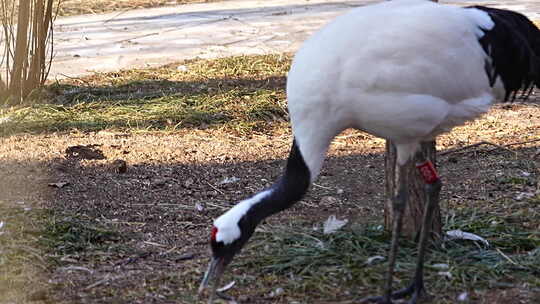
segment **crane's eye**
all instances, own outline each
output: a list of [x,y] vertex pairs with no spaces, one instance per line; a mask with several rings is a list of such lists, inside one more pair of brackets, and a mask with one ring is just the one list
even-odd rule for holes
[[211,232],[211,240],[212,242],[216,242],[216,237],[218,230],[215,226],[213,226]]

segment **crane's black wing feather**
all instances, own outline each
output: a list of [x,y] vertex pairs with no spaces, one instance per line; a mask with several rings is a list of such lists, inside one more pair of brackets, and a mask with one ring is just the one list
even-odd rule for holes
[[485,69],[492,87],[495,83],[497,76],[501,78],[506,92],[505,101],[515,98],[518,91],[523,90],[523,96],[528,96],[535,85],[540,88],[540,30],[525,16],[519,13],[508,10],[492,8],[481,6],[474,6],[470,7],[484,11],[489,14],[495,24],[491,30],[484,30],[485,34],[479,41],[485,51],[489,55],[490,60],[486,62]]

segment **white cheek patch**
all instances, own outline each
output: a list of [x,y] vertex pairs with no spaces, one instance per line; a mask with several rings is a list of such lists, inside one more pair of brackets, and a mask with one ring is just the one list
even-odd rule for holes
[[264,191],[263,191],[248,199],[241,201],[228,211],[219,217],[214,221],[214,225],[217,229],[216,240],[218,242],[222,242],[226,245],[231,243],[238,239],[241,235],[241,231],[238,225],[240,220],[248,211],[252,206],[262,201],[266,197],[270,195],[273,190],[269,189]]

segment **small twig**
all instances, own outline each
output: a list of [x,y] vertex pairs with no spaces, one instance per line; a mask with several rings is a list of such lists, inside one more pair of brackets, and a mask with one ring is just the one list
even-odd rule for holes
[[216,191],[223,195],[225,194],[225,193],[210,183],[211,182],[205,181],[208,185]]
[[104,283],[105,283],[111,279],[109,274],[107,274],[106,277],[94,283],[87,286],[84,290],[88,290],[100,285]]
[[505,150],[512,153],[517,154],[516,152],[511,150],[506,147],[509,145],[505,145],[503,146],[488,142],[485,142],[485,144],[488,144],[493,146],[496,147],[487,151],[490,152],[500,149]]
[[71,271],[75,270],[89,272],[87,273],[93,274],[93,270],[90,269],[85,267],[77,266],[75,266],[71,265],[73,266],[63,267],[59,268],[59,270],[64,271]]
[[135,225],[143,226],[147,224],[146,222],[137,222],[121,221],[117,221],[107,220],[107,223],[110,224],[122,225],[126,225],[130,226]]
[[227,46],[238,43],[247,41],[251,40],[251,38],[247,38],[245,39],[241,39],[225,43],[217,44],[220,46]]
[[[501,149],[506,150],[515,154],[516,152],[513,151],[505,147],[509,145],[502,146],[494,143],[493,143],[485,141],[482,141],[477,143],[458,148],[453,149],[442,152],[437,155],[442,156],[447,155],[449,154],[462,151],[476,147],[482,145],[489,145],[494,146],[498,149]],[[494,150],[489,150],[492,151],[497,149],[492,149]],[[519,143],[514,143],[517,144]]]
[[507,260],[512,264],[517,265],[519,265],[516,262],[511,259],[506,255],[498,248],[497,247],[496,251]]
[[532,143],[536,142],[540,142],[540,138],[538,139],[530,140],[521,142],[517,142],[504,145],[506,147],[517,145],[524,144]]
[[535,140],[530,140],[526,141],[511,143],[503,145],[498,145],[490,142],[484,141],[479,142],[474,144],[446,151],[439,153],[440,156],[442,156],[467,149],[482,145],[483,144],[495,146],[496,148],[487,151],[491,152],[498,149],[502,149],[507,150],[513,153],[517,153],[516,152],[509,150],[507,147],[524,144],[532,143],[536,142],[540,142],[540,139],[533,139]]
[[223,206],[208,202],[206,202],[206,206],[208,207],[212,207],[224,210],[227,209],[231,208],[229,207]]
[[180,261],[190,260],[195,258],[195,254],[189,253],[187,254],[185,254],[175,259],[175,261],[179,262]]
[[154,253],[152,252],[145,252],[132,257],[130,257],[124,260],[118,262],[114,264],[115,266],[124,265],[125,265],[136,262],[137,261],[140,259],[146,258],[152,255]]
[[332,188],[316,184],[317,183],[313,183],[314,186],[327,190],[333,190]]
[[157,255],[160,256],[164,256],[176,250],[177,248],[176,246],[172,248],[168,250],[166,250],[165,252],[161,252]]
[[166,207],[175,207],[187,209],[193,209],[194,207],[186,205],[180,204],[163,203],[159,204],[151,203],[135,203],[130,205],[135,206],[147,206]]
[[165,245],[153,242],[147,241],[143,241],[143,243],[154,246],[161,247],[168,247]]
[[[68,79],[75,80],[86,84],[90,84],[91,83],[79,77],[76,77],[61,73],[58,74]],[[57,80],[56,80],[57,82],[59,81]]]
[[144,38],[150,36],[160,35],[160,33],[158,32],[153,32],[155,33],[151,33],[135,36],[128,38],[115,41],[113,43],[131,42],[131,40],[139,39],[140,38]]

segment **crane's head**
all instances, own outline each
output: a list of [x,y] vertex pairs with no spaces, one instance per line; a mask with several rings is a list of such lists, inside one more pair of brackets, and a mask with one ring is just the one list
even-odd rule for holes
[[210,295],[210,302],[211,302],[220,282],[222,276],[226,267],[233,259],[236,254],[241,250],[252,235],[260,219],[257,205],[272,192],[268,190],[260,193],[249,199],[242,201],[214,221],[210,236],[210,242],[212,253],[212,257],[210,263],[199,288],[199,295],[203,292],[212,280],[214,280]]
[[220,284],[221,278],[227,265],[232,261],[234,257],[242,248],[253,233],[255,227],[251,228],[243,225],[239,226],[240,234],[236,239],[231,239],[230,231],[228,231],[227,227],[223,227],[225,231],[222,234],[219,227],[213,226],[211,232],[210,241],[212,253],[212,257],[199,288],[198,292],[200,296],[208,286],[211,281],[213,281],[209,296],[209,302],[210,304]]

